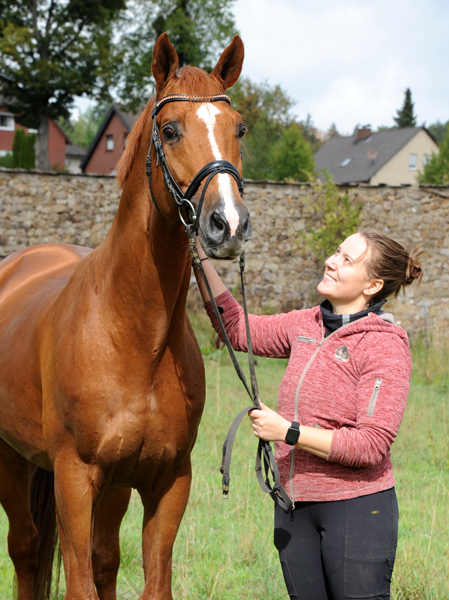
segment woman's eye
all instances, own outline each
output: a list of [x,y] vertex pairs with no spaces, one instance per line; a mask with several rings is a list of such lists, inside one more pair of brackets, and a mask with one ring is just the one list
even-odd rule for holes
[[247,127],[243,124],[242,123],[239,127],[238,136],[239,139],[243,137],[247,131]]
[[176,138],[176,133],[174,129],[170,127],[166,127],[163,131],[164,137],[168,140],[173,139],[175,136]]

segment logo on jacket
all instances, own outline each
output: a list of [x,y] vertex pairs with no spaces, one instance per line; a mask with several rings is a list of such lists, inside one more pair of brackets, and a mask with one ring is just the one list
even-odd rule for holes
[[349,355],[349,351],[346,345],[341,345],[343,346],[338,347],[335,353],[335,357],[340,361],[342,362],[346,362],[348,361],[350,357]]

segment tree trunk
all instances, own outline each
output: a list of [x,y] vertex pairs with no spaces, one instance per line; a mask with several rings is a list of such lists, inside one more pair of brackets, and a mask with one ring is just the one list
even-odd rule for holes
[[36,139],[36,151],[35,149],[36,160],[35,164],[37,169],[45,171],[50,171],[51,169],[49,158],[49,119],[48,115],[41,115],[40,122]]

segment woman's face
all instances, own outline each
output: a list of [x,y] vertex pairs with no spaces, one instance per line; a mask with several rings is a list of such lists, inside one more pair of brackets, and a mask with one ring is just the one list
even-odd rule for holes
[[373,282],[369,281],[365,265],[365,261],[367,250],[367,244],[363,236],[357,233],[348,237],[339,247],[335,253],[325,261],[325,270],[323,278],[317,288],[318,292],[330,301],[336,314],[351,314],[367,308],[372,291]]

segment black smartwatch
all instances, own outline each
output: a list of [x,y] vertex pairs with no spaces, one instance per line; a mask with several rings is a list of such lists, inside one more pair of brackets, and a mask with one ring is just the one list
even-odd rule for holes
[[296,444],[299,438],[300,434],[300,425],[297,421],[292,421],[291,425],[286,434],[285,439],[285,443],[292,445]]

